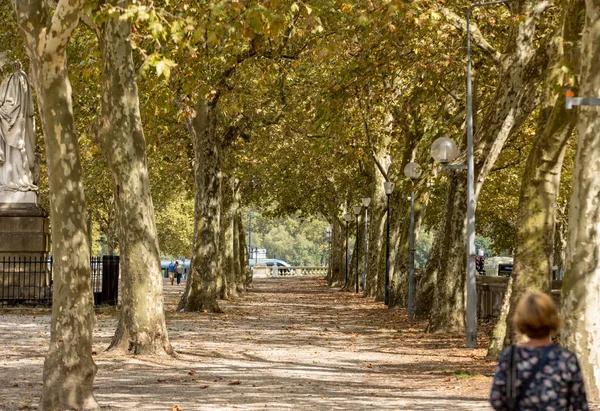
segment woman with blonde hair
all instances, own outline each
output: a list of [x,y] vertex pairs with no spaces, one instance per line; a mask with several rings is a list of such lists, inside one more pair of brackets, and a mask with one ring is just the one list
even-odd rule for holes
[[570,351],[553,344],[551,338],[560,330],[561,320],[551,296],[540,292],[529,292],[519,301],[514,318],[514,326],[519,333],[527,337],[525,342],[509,347],[502,352],[495,373],[490,396],[491,405],[495,410],[522,411],[552,410],[557,411],[562,410],[585,411],[588,407],[582,375],[576,356]]

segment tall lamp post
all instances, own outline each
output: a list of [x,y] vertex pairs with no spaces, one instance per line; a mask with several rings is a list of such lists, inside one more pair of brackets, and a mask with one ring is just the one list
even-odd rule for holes
[[353,209],[354,213],[356,217],[356,259],[355,288],[355,292],[358,293],[359,291],[359,235],[359,226],[358,222],[359,216],[361,212],[362,207],[360,206],[354,206]]
[[414,191],[414,185],[421,175],[422,171],[420,165],[414,162],[410,162],[404,167],[404,175],[412,181],[411,200],[409,250],[409,276],[408,299],[408,315],[409,319],[414,319],[414,304],[415,282],[414,262],[415,256],[415,250],[414,205],[415,192]]
[[348,279],[349,274],[348,270],[349,266],[349,236],[348,225],[352,218],[350,213],[345,213],[343,217],[346,222],[346,262],[345,269],[346,267],[345,274],[345,283],[344,288],[348,286],[349,278]]
[[364,260],[363,281],[363,292],[366,297],[367,290],[367,285],[366,287],[368,268],[368,208],[372,199],[367,197],[362,199],[362,203],[365,209],[365,214],[364,221],[365,225],[364,242]]
[[474,175],[473,134],[473,118],[472,95],[470,19],[471,12],[473,8],[510,2],[511,0],[499,0],[489,2],[472,4],[466,11],[466,24],[467,66],[466,78],[467,116],[466,123],[467,145],[467,164],[461,165],[445,165],[454,160],[457,154],[456,146],[453,141],[443,137],[435,140],[431,148],[431,153],[434,159],[444,165],[446,169],[467,169],[467,241],[466,258],[467,262],[466,275],[466,291],[467,295],[466,312],[466,348],[477,348],[477,305],[475,262],[475,222]]
[[254,213],[250,212],[248,214],[249,221],[248,232],[248,244],[249,256],[250,260],[252,259],[252,255],[251,238],[251,227],[253,214]]
[[386,236],[386,257],[385,280],[385,305],[389,307],[389,290],[390,286],[389,269],[389,261],[390,239],[390,196],[394,189],[394,182],[385,181],[384,184],[384,190],[387,197],[387,213]]
[[331,243],[332,227],[330,226],[328,226],[326,230],[328,242],[328,255],[327,264],[328,268],[330,267],[331,257]]

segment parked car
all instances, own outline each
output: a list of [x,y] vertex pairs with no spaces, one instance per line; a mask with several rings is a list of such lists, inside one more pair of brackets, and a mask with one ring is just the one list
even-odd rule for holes
[[250,259],[249,262],[251,268],[253,267],[255,263],[260,264],[265,264],[269,267],[273,267],[275,265],[279,267],[291,267],[289,266],[291,265],[284,261],[276,259]]

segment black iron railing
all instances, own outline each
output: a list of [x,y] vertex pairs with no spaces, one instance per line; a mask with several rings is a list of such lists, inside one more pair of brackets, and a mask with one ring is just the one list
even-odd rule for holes
[[1,280],[0,295],[0,306],[21,304],[44,305],[50,305],[52,298],[52,261],[50,260],[27,257],[4,257],[1,262],[0,271]]
[[[51,306],[52,302],[53,259],[29,257],[3,257],[0,263],[0,306],[30,305],[39,306]],[[95,305],[106,304],[116,305],[118,297],[119,257],[115,256],[91,257],[91,282]]]

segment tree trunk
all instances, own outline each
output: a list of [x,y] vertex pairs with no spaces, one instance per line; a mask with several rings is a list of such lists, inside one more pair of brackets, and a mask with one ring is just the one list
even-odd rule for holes
[[[600,117],[598,108],[581,106],[579,110],[577,146],[569,215],[569,227],[566,263],[562,294],[562,312],[565,322],[561,340],[567,347],[575,352],[580,362],[589,399],[593,401],[600,399],[600,329],[598,325],[598,313],[600,309],[600,256],[598,252],[600,245],[600,232],[597,225],[600,220],[600,181],[598,177],[600,173]],[[586,3],[586,17],[582,40],[581,59],[581,85],[577,95],[585,97],[600,97],[600,25],[600,2],[589,0]]]
[[440,223],[431,248],[426,265],[419,275],[415,279],[416,286],[415,289],[415,309],[414,313],[416,318],[427,318],[431,310],[433,303],[437,281],[437,272],[439,260],[441,257],[442,248],[440,244],[444,239],[443,235],[439,232],[443,232],[444,226]]
[[[400,306],[404,307],[408,306],[408,285],[410,249],[409,250],[410,230],[410,200],[403,201],[396,217],[399,221],[398,255],[395,259],[392,274],[392,289],[390,297],[390,307]],[[419,192],[415,191],[414,230],[415,249],[418,240],[420,227],[426,211],[428,200],[428,194],[419,196]],[[412,187],[408,187],[403,193],[409,192]]]
[[[390,197],[390,210],[389,263],[389,298],[388,305],[390,308],[398,305],[398,300],[400,298],[399,280],[395,273],[395,267],[398,259],[403,257],[398,255],[400,251],[401,230],[403,232],[404,215],[406,212],[404,205],[406,196],[401,186],[396,186],[394,192]],[[386,251],[387,235],[387,212],[384,218],[384,224],[382,254],[380,261],[381,266],[379,270],[382,274],[383,282],[381,286],[385,296]],[[396,180],[393,176],[389,179]]]
[[[408,270],[410,254],[409,244],[410,236],[410,199],[408,195],[415,188],[412,182],[406,182],[394,189],[400,193],[392,197],[394,201],[392,208],[392,234],[395,253],[394,258],[390,263],[390,307],[407,306],[408,298]],[[400,166],[397,171],[402,173],[408,163],[415,160],[417,144],[424,133],[420,121],[420,106],[415,106],[410,114],[396,109],[394,113],[394,127],[403,130],[404,140],[402,158],[394,162]],[[420,215],[417,211],[417,204],[415,204],[415,217]],[[417,229],[415,224],[415,234]]]
[[209,101],[199,96],[192,124],[192,136],[195,154],[195,221],[193,251],[189,284],[180,304],[181,308],[185,307],[185,311],[197,311],[222,312],[217,301],[222,287],[220,274],[219,241],[221,205],[221,176],[225,152],[225,144],[219,136],[217,128],[217,101]]
[[557,208],[557,214],[555,231],[554,254],[553,265],[559,269],[557,274],[561,275],[558,279],[562,279],[562,275],[564,268],[566,256],[567,234],[568,226],[567,201],[561,201],[561,203]]
[[[146,145],[139,108],[139,101],[130,38],[131,24],[120,14],[110,15],[102,28],[101,47],[103,54],[103,90],[102,107],[97,134],[99,144],[107,160],[112,176],[120,244],[122,293],[120,317],[116,332],[108,349],[131,354],[174,354],[169,340],[164,315],[162,290],[163,286],[160,264],[160,255],[146,160]],[[110,5],[126,9],[131,4],[131,0],[111,0]]]
[[[349,270],[349,274],[348,291],[355,292],[356,290],[356,282],[357,270],[358,272],[359,280],[358,279],[359,291],[362,287],[362,276],[364,260],[363,254],[364,238],[364,221],[362,225],[359,218],[358,233],[356,229],[356,216],[352,211],[353,219],[350,223],[353,227],[350,231],[350,237],[354,236],[354,245],[351,250],[351,256]],[[357,262],[358,264],[358,270],[357,269]]]
[[223,282],[221,296],[224,299],[229,299],[237,297],[237,293],[234,263],[234,216],[235,212],[234,207],[234,186],[235,180],[231,177],[225,176],[223,180],[222,201],[220,250],[221,248],[222,273],[221,277]]
[[[118,233],[117,235],[118,228],[116,222],[115,202],[114,198],[107,218],[106,227],[106,251],[107,255],[111,256],[115,255]],[[113,199],[114,197],[114,191],[113,193]]]
[[[375,297],[377,301],[384,301],[386,229],[387,207],[387,197],[385,193],[383,184],[386,180],[379,169],[378,164],[387,172],[390,168],[391,161],[387,152],[382,151],[374,155],[374,162],[371,172],[371,204],[369,208],[369,253],[367,283],[367,296]],[[381,143],[384,148],[389,144],[389,139],[386,139]]]
[[44,362],[42,399],[39,406],[43,410],[68,410],[75,409],[96,410],[100,408],[93,395],[93,383],[97,368],[92,358],[92,337],[94,318],[90,261],[84,192],[79,151],[72,106],[71,87],[68,76],[66,49],[71,35],[78,23],[84,1],[60,1],[52,18],[46,18],[51,14],[40,1],[15,1],[13,3],[19,25],[23,31],[31,64],[32,78],[36,91],[46,149],[50,196],[50,216],[52,224],[52,241],[55,265],[53,271],[53,301],[49,350]]
[[333,230],[332,235],[332,247],[331,251],[332,255],[331,264],[331,276],[329,280],[329,286],[343,286],[345,279],[345,223],[341,223],[337,216],[332,216],[332,223]]
[[375,297],[377,301],[383,301],[384,297],[384,280],[386,236],[387,199],[383,191],[383,182],[380,188],[377,184],[374,189],[370,208],[369,235],[369,264],[367,280],[367,296]]
[[465,254],[466,223],[465,219],[466,213],[466,176],[464,172],[457,172],[448,177],[448,198],[443,222],[438,235],[442,236],[436,245],[440,246],[439,254],[431,253],[437,257],[430,258],[426,266],[428,273],[433,267],[436,272],[436,285],[434,291],[429,319],[428,331],[435,331],[460,332],[464,330],[465,301],[465,271],[466,267]]
[[[545,86],[544,106],[540,111],[536,136],[528,158],[522,179],[516,235],[514,262],[509,300],[504,300],[503,309],[509,312],[500,314],[505,320],[505,324],[498,324],[490,341],[487,357],[496,358],[504,347],[516,343],[516,332],[512,324],[517,303],[527,290],[537,289],[550,294],[554,252],[556,213],[562,166],[567,144],[572,134],[576,119],[576,110],[565,110],[564,84],[571,83],[574,76],[565,74],[560,68],[573,61],[573,53],[577,47],[579,35],[583,26],[583,19],[577,18],[583,9],[583,0],[571,0],[564,6],[563,23],[554,40],[553,60],[555,69],[549,71]],[[503,344],[495,339],[504,339]],[[566,54],[568,61],[563,61]]]
[[390,264],[390,299],[389,306],[394,307],[407,306],[408,267],[409,259],[409,243],[410,201],[406,201],[406,194],[410,189],[406,190],[402,187],[397,187],[401,189],[402,194],[397,197],[397,203],[393,206],[392,219],[394,228],[392,231],[397,233],[397,240],[393,243],[397,254]]
[[242,216],[240,210],[240,204],[241,198],[239,186],[239,179],[234,179],[234,207],[233,244],[234,258],[233,262],[234,266],[234,275],[236,290],[237,293],[241,293],[245,291],[248,279],[246,276],[245,269],[248,265],[248,258],[246,252],[247,248],[244,239],[244,231],[242,221]]
[[[482,121],[475,137],[475,200],[487,176],[497,159],[504,143],[511,134],[520,128],[536,105],[538,81],[547,63],[544,44],[535,48],[535,31],[539,17],[548,6],[548,2],[525,1],[519,4],[519,14],[524,16],[511,37],[511,51],[503,60],[503,67],[492,102]],[[433,250],[432,254],[440,257],[428,262],[425,275],[437,280],[425,279],[427,284],[437,284],[429,311],[429,331],[447,331],[462,332],[464,328],[465,298],[466,242],[466,176],[464,172],[459,171],[450,173],[448,179],[448,194],[442,227],[434,244],[440,250]]]

